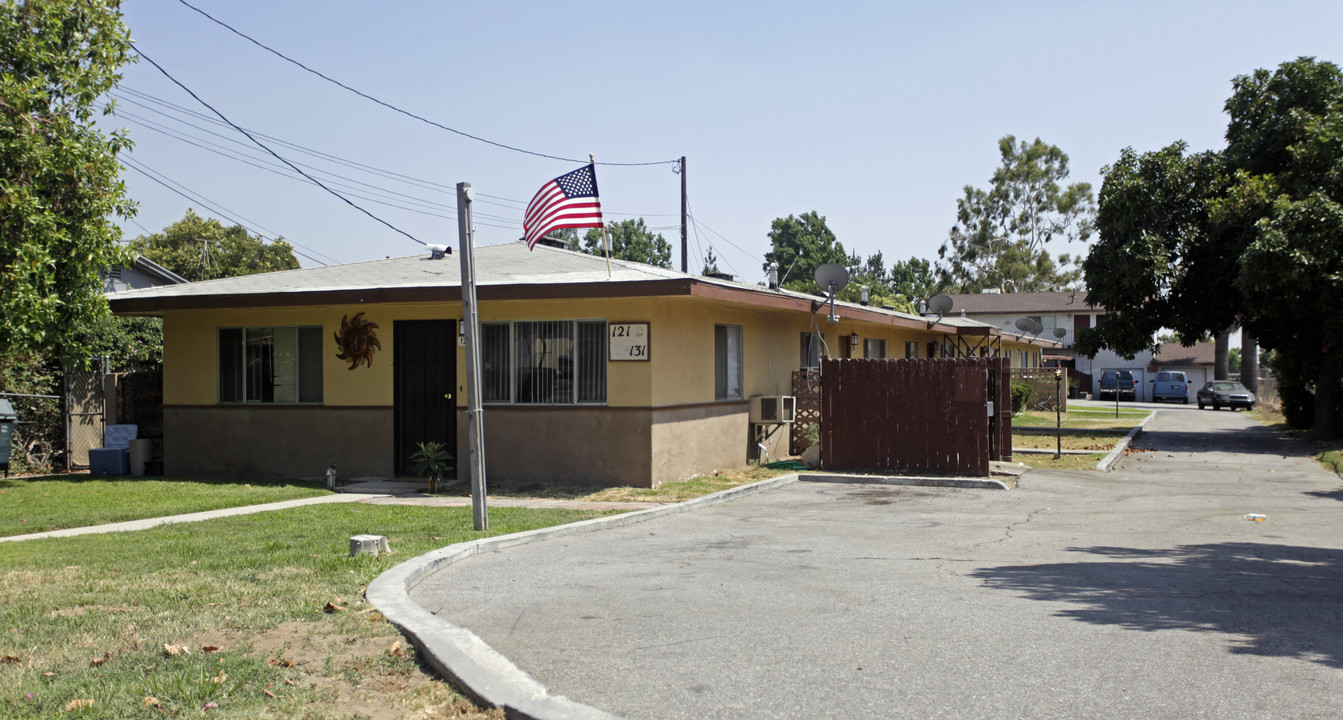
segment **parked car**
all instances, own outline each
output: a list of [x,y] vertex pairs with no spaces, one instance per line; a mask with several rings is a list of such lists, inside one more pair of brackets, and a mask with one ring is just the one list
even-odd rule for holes
[[1105,370],[1102,375],[1098,399],[1114,398],[1117,392],[1119,399],[1135,399],[1137,382],[1133,377],[1131,372],[1126,370]]
[[1211,405],[1215,411],[1223,407],[1230,407],[1233,411],[1240,408],[1251,409],[1255,406],[1255,399],[1248,389],[1238,382],[1232,381],[1210,381],[1197,392],[1197,401],[1199,409],[1204,409],[1205,405]]
[[1153,380],[1153,402],[1160,402],[1168,400],[1187,404],[1189,387],[1185,373],[1180,371],[1159,371]]

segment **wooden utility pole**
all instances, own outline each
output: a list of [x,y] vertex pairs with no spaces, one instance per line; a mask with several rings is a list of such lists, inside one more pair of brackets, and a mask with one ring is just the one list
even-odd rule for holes
[[682,155],[680,159],[679,170],[681,185],[681,269],[682,273],[688,273],[688,253],[687,230],[688,205],[686,187],[686,157]]

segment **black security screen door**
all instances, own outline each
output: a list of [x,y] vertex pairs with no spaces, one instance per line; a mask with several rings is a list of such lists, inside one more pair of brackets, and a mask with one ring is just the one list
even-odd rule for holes
[[394,321],[395,445],[395,469],[398,475],[410,475],[413,464],[409,457],[416,452],[418,443],[434,441],[446,444],[455,457],[457,449],[456,426],[456,321],[446,320]]

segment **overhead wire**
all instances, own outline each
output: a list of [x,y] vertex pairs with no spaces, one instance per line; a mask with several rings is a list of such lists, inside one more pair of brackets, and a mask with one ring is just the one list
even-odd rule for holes
[[[308,66],[263,43],[184,0],[177,0],[183,5],[260,48],[303,70],[356,95],[398,113],[434,127],[480,142],[511,151],[548,159],[585,164],[591,161],[547,154],[520,148],[474,135],[448,126],[401,108],[350,86]],[[642,166],[667,165],[679,162],[679,158],[674,160],[643,162],[598,162],[597,165],[614,166]]]
[[169,73],[151,58],[137,45],[135,49],[136,53],[148,62],[173,83],[186,92],[208,109],[239,132],[245,135],[257,145],[301,175],[306,177],[326,191],[372,219],[417,243],[424,245],[428,244],[405,231],[395,226],[351,201],[301,170],[230,120]]
[[[178,117],[164,110],[148,106],[147,102],[216,126],[232,128],[229,124],[207,115],[132,88],[122,87],[112,96],[118,101],[133,105],[171,121],[221,139],[255,153],[252,145]],[[248,133],[308,155],[432,192],[455,193],[455,187],[378,167],[332,154],[247,128]],[[264,170],[275,172],[273,163],[251,154],[241,158],[228,154],[231,150],[188,132],[172,128],[116,107],[114,113],[153,130],[197,147]],[[297,165],[309,169],[324,177],[340,179],[375,190],[387,197],[409,201],[435,208],[446,209],[452,207],[362,181],[309,164],[293,161]],[[520,212],[527,203],[517,199],[478,193],[476,201]],[[476,211],[475,218],[511,224],[505,230],[521,224],[521,216],[507,217]],[[675,217],[678,213],[633,213],[606,209],[605,214],[632,217]],[[333,187],[350,187],[338,182],[330,182]],[[218,149],[202,147],[196,143],[204,143]],[[293,177],[286,172],[278,172],[282,176]],[[487,227],[503,227],[482,222]],[[257,166],[257,161],[272,167]],[[133,97],[120,96],[124,92]]]
[[[388,190],[384,188],[307,164],[295,161],[295,165],[311,169],[316,175],[343,180],[347,182],[329,181],[330,186],[345,189],[350,196],[391,207],[455,220],[456,215],[449,212],[449,206],[413,196]],[[122,110],[115,110],[116,116],[126,118],[147,128],[198,148],[264,171],[302,182],[303,179],[281,169],[285,166],[269,161],[263,157],[247,155],[239,156],[236,151],[213,142],[172,129]],[[477,217],[511,223],[514,219],[478,212]],[[250,150],[251,146],[198,127],[203,131]],[[390,201],[398,201],[416,204],[421,208],[408,208]],[[450,214],[426,213],[425,209],[444,211]],[[347,183],[363,186],[366,190],[353,187]],[[492,227],[513,227],[483,224]],[[373,197],[365,193],[375,193]]]
[[[163,174],[127,157],[124,156],[118,159],[127,166],[169,190],[205,208],[262,239],[267,239],[265,234],[231,216],[232,212]],[[338,260],[318,251],[288,240],[283,241],[292,246],[294,253],[320,265],[325,266],[331,264],[303,252],[299,248],[323,256],[335,264],[341,264]],[[136,225],[149,234],[153,234],[137,222]],[[272,235],[271,240],[282,239]]]

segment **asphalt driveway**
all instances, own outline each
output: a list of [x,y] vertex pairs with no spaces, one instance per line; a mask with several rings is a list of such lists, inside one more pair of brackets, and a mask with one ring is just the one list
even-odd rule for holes
[[[1305,457],[1305,448],[1259,427],[1240,412],[1163,412],[1114,474],[1029,472],[1014,491],[956,490],[801,482],[714,506],[616,529],[558,538],[468,558],[428,578],[411,593],[416,602],[476,634],[556,693],[634,720],[661,718],[901,717],[906,718],[1337,718],[1343,676],[1343,482]],[[1246,521],[1246,513],[1266,514],[1267,522]]]

